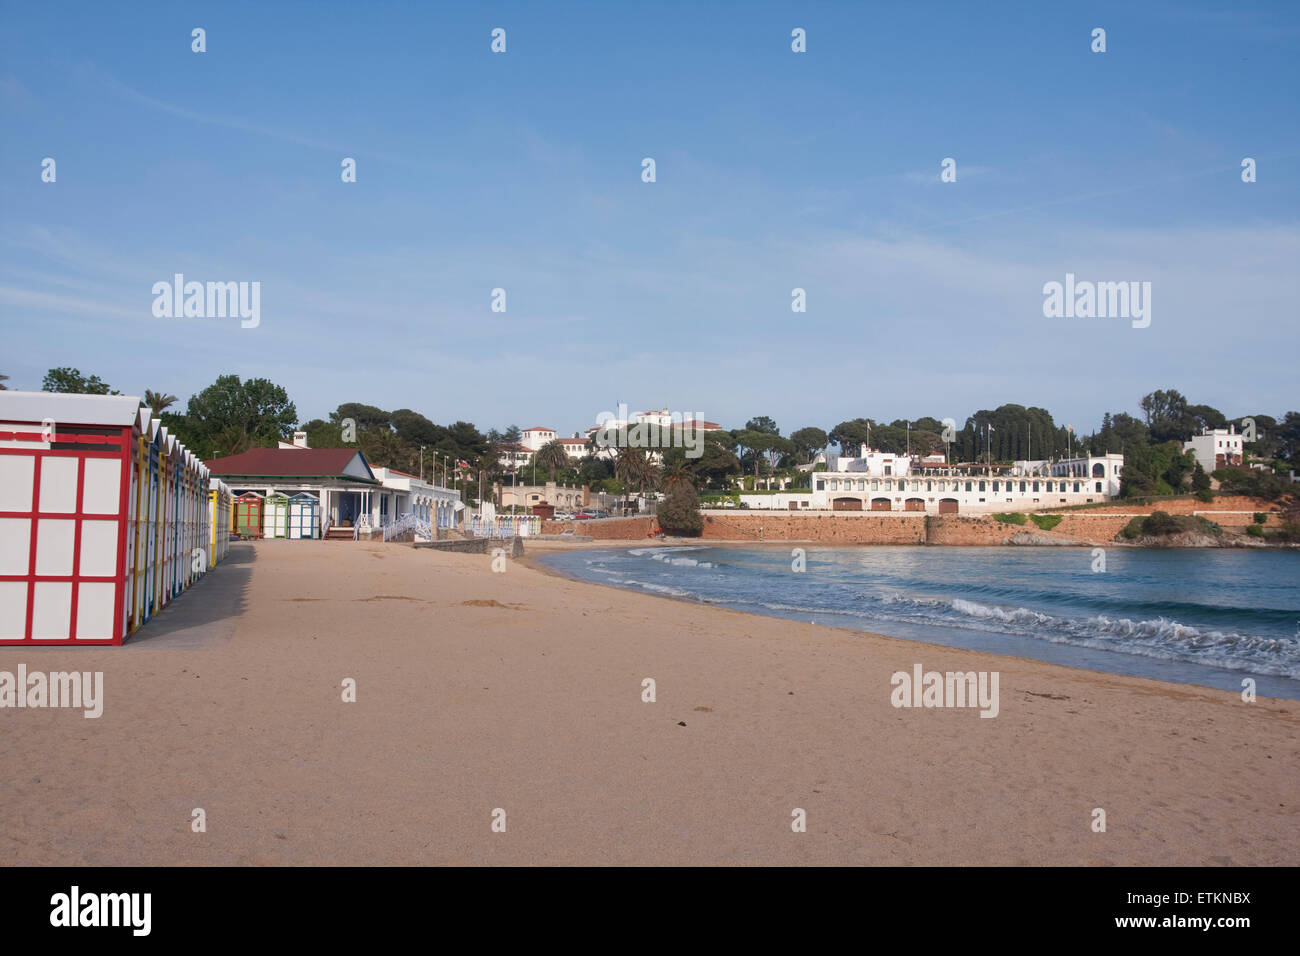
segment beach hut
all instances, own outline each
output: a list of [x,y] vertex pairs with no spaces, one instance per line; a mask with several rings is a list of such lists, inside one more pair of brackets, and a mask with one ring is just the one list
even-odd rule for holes
[[0,644],[119,644],[206,570],[205,563],[188,555],[205,528],[201,512],[208,469],[149,416],[136,397],[0,391]]
[[148,409],[141,409],[135,489],[136,511],[134,518],[133,578],[131,624],[132,631],[149,620],[154,611],[157,574],[157,537],[156,533],[160,484],[159,438],[161,431],[159,420],[150,420]]
[[263,538],[287,538],[289,534],[289,509],[290,499],[285,495],[278,493],[273,493],[266,496],[263,500],[262,524]]
[[227,553],[231,531],[233,496],[229,488],[219,478],[209,477],[209,507],[210,511],[209,548],[209,568],[214,567]]
[[233,514],[234,530],[237,535],[242,538],[259,538],[262,533],[262,510],[263,496],[255,492],[246,492],[235,498]]
[[293,496],[290,500],[289,521],[289,538],[294,539],[313,539],[318,537],[318,513],[319,503],[317,497],[304,492]]

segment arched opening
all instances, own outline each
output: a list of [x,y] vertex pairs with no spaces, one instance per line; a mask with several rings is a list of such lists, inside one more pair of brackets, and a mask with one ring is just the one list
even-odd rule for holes
[[836,511],[862,511],[862,502],[860,498],[839,497],[832,500],[832,509]]
[[892,510],[890,499],[883,497],[872,498],[871,505],[871,510],[876,511],[888,511]]
[[943,498],[938,502],[939,506],[938,510],[939,514],[953,514],[958,513],[959,507],[957,499],[951,498]]
[[1095,463],[1092,468],[1092,477],[1097,478],[1104,477],[1104,463]]
[[925,503],[923,498],[917,498],[916,497],[906,499],[904,511],[925,511]]

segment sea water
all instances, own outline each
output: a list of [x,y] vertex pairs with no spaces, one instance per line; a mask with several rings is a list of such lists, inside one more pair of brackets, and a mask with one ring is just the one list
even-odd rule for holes
[[563,552],[545,556],[546,564],[575,578],[772,616],[1114,673],[1242,691],[1244,678],[1254,678],[1259,695],[1300,699],[1300,550],[1108,548],[1103,572],[1089,549],[1065,548],[874,547],[826,548],[803,546],[803,559],[790,547],[644,547]]

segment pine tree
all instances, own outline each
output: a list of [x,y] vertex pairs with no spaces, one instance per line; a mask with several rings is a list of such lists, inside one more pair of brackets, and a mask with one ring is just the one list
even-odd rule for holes
[[703,530],[703,519],[700,513],[698,497],[690,481],[676,481],[671,483],[665,499],[659,505],[657,517],[660,528],[667,534],[686,536],[698,536]]

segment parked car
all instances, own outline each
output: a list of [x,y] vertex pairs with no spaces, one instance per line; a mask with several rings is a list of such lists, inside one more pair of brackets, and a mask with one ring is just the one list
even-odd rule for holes
[[584,511],[573,513],[572,520],[588,520],[592,518],[592,515]]

